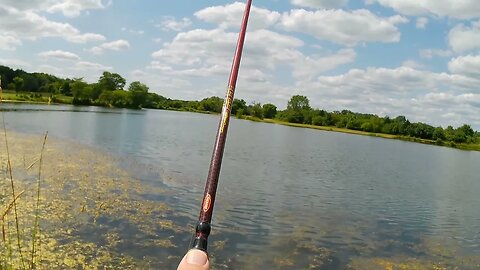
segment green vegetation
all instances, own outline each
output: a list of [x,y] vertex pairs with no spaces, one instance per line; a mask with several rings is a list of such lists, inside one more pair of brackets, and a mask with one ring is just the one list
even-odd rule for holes
[[[188,235],[192,232],[188,226],[181,226],[166,218],[168,212],[170,218],[175,218],[168,206],[164,202],[145,199],[148,194],[168,194],[164,189],[133,179],[128,172],[118,166],[118,161],[103,153],[75,143],[51,140],[45,145],[46,135],[41,140],[35,136],[8,132],[8,141],[5,141],[6,135],[2,130],[0,136],[3,142],[0,146],[0,171],[3,177],[0,183],[0,269],[170,269],[173,264],[178,263],[179,257],[175,256],[180,240],[172,239],[172,235]],[[153,252],[138,256],[137,250],[148,250]],[[157,254],[174,254],[168,257]],[[155,258],[148,254],[156,254]],[[118,226],[108,224],[123,224]]]
[[[372,114],[355,113],[347,110],[328,112],[324,110],[312,108],[306,96],[295,95],[288,102],[286,110],[278,111],[274,104],[265,104],[255,103],[248,105],[243,99],[235,99],[232,104],[231,113],[239,118],[255,121],[262,121],[299,127],[303,127],[396,139],[446,146],[469,150],[480,150],[480,133],[473,130],[470,126],[466,124],[456,128],[449,126],[445,128],[432,126],[425,123],[411,123],[405,116],[389,117],[382,117]],[[141,82],[132,82],[125,91],[126,80],[118,74],[105,71],[96,83],[87,83],[82,78],[68,79],[63,79],[43,73],[28,73],[22,70],[13,70],[4,66],[0,66],[0,73],[2,80],[2,88],[7,90],[1,99],[31,102],[65,103],[79,105],[92,105],[135,109],[145,108],[210,113],[220,113],[223,105],[223,99],[218,97],[211,97],[198,101],[173,100],[154,93],[149,93],[149,87]]]
[[[43,151],[44,137],[8,132],[8,144],[0,143],[0,169],[2,175],[7,174],[7,162],[10,158],[16,197],[12,197],[10,177],[5,176],[0,183],[0,269],[175,269],[183,254],[190,238],[196,216],[178,211],[164,202],[175,202],[177,193],[147,181],[140,181],[119,159],[87,146],[53,138],[49,138]],[[248,229],[235,227],[218,227],[210,247],[210,256],[213,269],[325,269],[336,268],[352,270],[383,269],[416,269],[420,270],[445,269],[478,269],[480,265],[480,256],[476,254],[463,254],[457,241],[446,235],[425,235],[420,232],[410,241],[402,239],[405,231],[401,224],[393,227],[378,228],[376,220],[361,218],[354,223],[342,222],[345,217],[341,214],[323,222],[318,222],[318,216],[309,216],[307,220],[298,224],[284,237],[270,237],[266,239],[261,253],[255,251],[247,252],[240,248],[235,239],[248,239]],[[276,220],[281,224],[294,224],[297,219],[295,213],[290,211],[278,216]],[[325,241],[332,235],[339,235],[337,248],[325,247]],[[190,183],[163,172],[161,178],[185,184]],[[382,237],[364,237],[360,242],[358,236],[371,231],[378,232]],[[149,166],[133,168],[135,170],[147,170],[155,175],[161,172]],[[228,211],[220,211],[216,217],[220,221],[230,218]],[[17,207],[18,227],[17,231],[13,204]],[[20,250],[16,243],[20,232]],[[236,207],[227,203],[227,210]],[[152,194],[163,199],[153,199]],[[312,223],[315,228],[312,238]],[[10,154],[7,158],[6,145]]]

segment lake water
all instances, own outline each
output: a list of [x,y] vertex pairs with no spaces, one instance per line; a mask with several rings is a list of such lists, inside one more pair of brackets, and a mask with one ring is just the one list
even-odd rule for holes
[[[478,269],[480,261],[480,153],[378,138],[297,128],[232,119],[226,146],[213,222],[213,233],[209,244],[223,243],[222,249],[211,249],[218,269],[374,269],[371,265],[405,264],[413,260],[421,266],[438,265],[447,269]],[[174,220],[182,226],[194,226],[200,206],[219,116],[167,111],[147,110],[138,111],[89,107],[0,104],[5,113],[7,129],[22,133],[39,134],[48,129],[50,137],[74,141],[103,150],[117,157],[143,181],[157,183],[171,190],[173,195],[168,198],[150,193],[150,199],[164,200],[177,212],[187,218]],[[188,246],[189,232],[175,236],[177,247],[167,250],[168,255],[180,256]],[[142,173],[144,166],[154,166],[161,174]]]

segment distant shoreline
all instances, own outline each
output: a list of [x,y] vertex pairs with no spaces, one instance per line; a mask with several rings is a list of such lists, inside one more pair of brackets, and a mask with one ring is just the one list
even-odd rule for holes
[[[387,139],[392,139],[410,142],[439,146],[447,147],[461,150],[472,151],[480,151],[480,144],[453,143],[447,142],[438,142],[434,140],[421,139],[408,136],[386,134],[382,133],[375,133],[355,130],[342,128],[338,128],[333,126],[320,126],[287,122],[275,119],[261,119],[249,116],[245,116],[237,119],[246,120],[256,122],[260,122],[272,124],[276,124],[293,127],[313,129],[331,132],[338,132],[348,134],[367,136],[382,138]],[[31,104],[47,105],[64,104],[72,105],[71,103],[47,102],[43,101],[21,100],[1,100],[1,103],[8,103]],[[206,114],[215,114],[211,112],[191,111],[184,111],[187,112]],[[184,110],[162,109],[158,109],[156,110],[177,111],[182,111]]]
[[367,136],[382,138],[387,139],[391,139],[404,141],[445,147],[469,151],[480,151],[480,144],[469,144],[461,143],[451,144],[448,142],[443,142],[440,144],[433,140],[421,139],[407,136],[386,134],[382,133],[374,133],[368,132],[335,127],[331,126],[320,126],[304,124],[291,123],[279,120],[273,119],[262,119],[250,117],[240,118],[240,119],[258,122],[283,125],[293,127],[313,129],[331,132],[336,132],[348,134]]

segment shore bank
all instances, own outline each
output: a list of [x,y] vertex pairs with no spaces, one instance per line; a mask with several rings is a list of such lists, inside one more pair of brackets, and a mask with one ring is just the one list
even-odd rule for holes
[[423,139],[407,136],[385,134],[383,133],[374,133],[355,130],[334,127],[324,126],[319,126],[303,124],[299,124],[286,122],[280,120],[272,119],[253,119],[245,118],[245,120],[275,124],[301,128],[306,128],[319,130],[333,132],[337,132],[357,135],[377,137],[382,138],[389,139],[393,139],[411,142],[440,146],[448,147],[462,150],[475,151],[480,151],[480,144],[455,143]]

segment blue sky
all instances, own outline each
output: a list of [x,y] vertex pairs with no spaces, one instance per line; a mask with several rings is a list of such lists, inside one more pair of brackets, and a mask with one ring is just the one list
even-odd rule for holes
[[[312,106],[330,110],[348,109],[353,111],[393,116],[404,115],[413,120],[442,126],[468,123],[478,130],[480,126],[480,5],[474,0],[284,0],[268,1],[254,0],[249,28],[236,96],[250,102],[274,103],[283,109],[291,95],[299,94],[309,96]],[[136,1],[114,0],[54,0],[36,1],[0,0],[0,64],[32,71],[48,72],[62,77],[81,77],[90,82],[95,82],[104,70],[120,73],[130,82],[138,80],[150,85],[150,91],[172,98],[195,100],[214,95],[223,97],[243,8],[245,2],[183,0],[169,1],[140,0]]]

